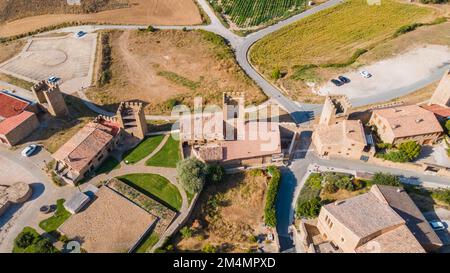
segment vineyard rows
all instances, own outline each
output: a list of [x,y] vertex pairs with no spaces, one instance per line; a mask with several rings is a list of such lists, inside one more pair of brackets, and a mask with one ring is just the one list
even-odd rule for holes
[[210,0],[211,3],[216,10],[230,17],[231,20],[239,27],[243,28],[257,26],[267,23],[274,19],[281,18],[304,8],[305,6],[306,0]]

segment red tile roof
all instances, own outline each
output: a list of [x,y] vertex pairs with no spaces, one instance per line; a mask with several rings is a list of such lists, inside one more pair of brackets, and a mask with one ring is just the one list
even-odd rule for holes
[[6,119],[1,122],[0,123],[0,134],[4,135],[9,133],[10,132],[25,121],[29,119],[31,117],[35,115],[33,112],[25,111],[24,112]]
[[422,107],[427,110],[434,113],[435,115],[446,118],[450,117],[450,108],[448,107],[444,107],[439,105],[433,104],[434,105],[430,105],[422,106]]
[[29,106],[30,103],[26,101],[20,99],[8,94],[1,92],[0,93],[0,117],[5,118],[9,118],[19,114],[23,112],[27,106]]

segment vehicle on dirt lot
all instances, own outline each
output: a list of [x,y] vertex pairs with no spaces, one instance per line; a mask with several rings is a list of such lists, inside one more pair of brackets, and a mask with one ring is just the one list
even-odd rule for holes
[[336,86],[342,86],[344,83],[341,81],[336,79],[332,79],[331,82]]
[[361,71],[360,70],[360,75],[364,77],[365,78],[371,78],[372,76],[372,74],[365,70]]
[[36,150],[38,146],[34,144],[27,146],[21,153],[22,156],[24,157],[28,157],[32,155]]
[[345,84],[350,83],[350,79],[344,76],[339,76],[338,79]]
[[48,82],[53,83],[59,82],[58,81],[59,79],[57,77],[53,76],[52,76],[48,78]]
[[75,36],[76,38],[80,38],[87,34],[87,33],[83,31],[80,31],[76,33]]

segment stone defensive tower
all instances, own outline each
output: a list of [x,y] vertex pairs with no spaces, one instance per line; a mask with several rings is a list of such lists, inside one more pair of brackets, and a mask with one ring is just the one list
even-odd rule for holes
[[340,96],[328,96],[326,97],[320,120],[320,124],[329,125],[335,124],[342,120],[348,119],[349,112],[352,106],[346,95],[342,95]]
[[431,105],[435,104],[438,105],[445,107],[450,107],[450,70],[444,74],[444,75],[438,86],[431,99],[429,103]]
[[236,92],[232,92],[228,93],[226,91],[223,95],[223,108],[224,130],[224,136],[225,140],[240,140],[244,139],[245,135],[245,129],[244,125],[245,121],[245,97],[244,93]]
[[69,115],[69,111],[66,104],[63,96],[59,88],[59,85],[50,83],[44,80],[32,86],[32,91],[38,102],[49,114],[55,117],[63,117]]
[[145,116],[143,104],[139,102],[122,102],[119,106],[116,117],[119,124],[126,132],[135,137],[141,139],[145,138],[148,129]]

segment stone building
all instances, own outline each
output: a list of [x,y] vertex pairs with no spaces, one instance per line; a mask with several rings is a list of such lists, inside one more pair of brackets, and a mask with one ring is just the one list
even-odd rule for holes
[[69,115],[69,111],[66,104],[63,96],[61,92],[58,84],[54,84],[44,80],[32,86],[32,91],[39,105],[46,111],[51,115],[55,117],[63,117]]
[[383,142],[395,145],[410,141],[414,141],[422,145],[432,145],[441,139],[444,131],[436,117],[433,113],[423,108],[416,105],[410,105],[408,106],[401,106],[374,110],[371,118],[369,124],[375,127],[379,136]]
[[443,244],[421,212],[403,189],[389,186],[373,185],[370,192],[323,206],[319,214],[317,227],[324,240],[332,242],[340,251],[350,253],[422,253],[426,251],[437,251]]
[[39,127],[39,121],[35,113],[36,109],[35,105],[31,102],[16,95],[3,91],[0,94],[0,143],[9,147],[13,146],[17,144],[32,133],[35,130]]
[[319,124],[324,125],[329,125],[336,124],[340,121],[347,119],[349,115],[349,112],[352,106],[347,96],[343,95],[338,96],[327,96],[325,100]]
[[122,102],[119,106],[116,115],[117,120],[121,128],[122,128],[130,135],[139,139],[144,139],[147,132],[147,125],[144,110],[143,104],[138,102]]
[[100,116],[86,125],[57,151],[52,156],[56,161],[54,173],[65,182],[74,185],[82,179],[86,177],[88,173],[92,173],[107,159],[110,154],[119,144],[123,134],[122,129],[115,118],[109,118]]

